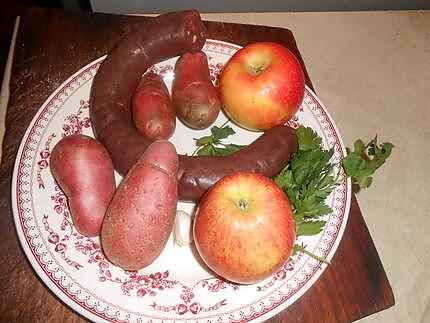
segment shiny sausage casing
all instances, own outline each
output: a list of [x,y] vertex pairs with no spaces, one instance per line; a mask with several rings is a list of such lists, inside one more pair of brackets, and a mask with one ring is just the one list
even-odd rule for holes
[[251,144],[228,156],[202,156],[198,157],[190,156],[181,156],[180,161],[179,177],[180,181],[180,198],[183,200],[195,200],[196,196],[200,196],[209,188],[224,176],[234,172],[250,172],[259,173],[269,177],[276,175],[288,162],[292,153],[296,151],[297,147],[297,141],[295,132],[292,128],[285,126],[277,126],[265,132]]
[[[197,11],[191,10],[164,14],[150,20],[122,39],[106,58],[101,65],[93,81],[90,97],[90,115],[95,135],[104,144],[112,158],[115,168],[121,175],[125,175],[146,149],[151,142],[139,133],[133,125],[130,109],[130,100],[141,76],[149,66],[169,58],[189,52],[195,52],[201,50],[206,40],[206,30]],[[292,152],[296,150],[297,145],[295,133],[290,127],[278,126],[267,131],[247,147],[227,157],[211,157],[179,156],[178,191],[180,200],[198,201],[208,188],[225,175],[237,171],[258,172],[270,177],[279,172],[287,163]]]

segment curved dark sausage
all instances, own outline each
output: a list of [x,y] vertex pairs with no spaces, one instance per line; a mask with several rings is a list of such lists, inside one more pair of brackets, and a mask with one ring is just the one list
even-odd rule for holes
[[[206,30],[197,11],[191,10],[164,14],[150,20],[122,39],[102,63],[93,81],[90,97],[90,115],[95,136],[104,144],[112,158],[115,168],[121,175],[125,175],[149,145],[150,141],[138,133],[132,122],[130,108],[130,100],[141,76],[150,65],[187,52],[195,52],[201,50],[206,40]],[[267,131],[249,146],[227,157],[202,157],[180,156],[178,178],[179,200],[198,201],[207,189],[223,176],[234,171],[243,171],[258,172],[268,176],[273,176],[285,166],[297,146],[295,132],[288,127],[279,126]]]
[[180,199],[195,201],[201,197],[203,193],[225,175],[239,171],[260,173],[269,177],[276,175],[288,162],[292,153],[296,151],[297,147],[297,140],[295,132],[292,128],[280,125],[268,130],[258,138],[251,144],[228,156],[180,156],[179,181],[179,191]]

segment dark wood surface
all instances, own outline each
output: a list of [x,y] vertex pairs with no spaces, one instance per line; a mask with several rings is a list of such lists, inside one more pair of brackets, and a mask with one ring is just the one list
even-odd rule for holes
[[[17,322],[80,322],[85,320],[53,295],[32,269],[22,250],[15,230],[11,206],[11,180],[15,156],[21,139],[32,118],[47,97],[68,77],[83,66],[104,54],[125,34],[146,18],[70,12],[59,10],[30,8],[23,11],[16,44],[10,88],[11,95],[6,118],[6,131],[3,146],[3,154],[0,172],[0,284],[2,291],[0,306],[0,321]],[[354,196],[347,226],[340,245],[331,264],[312,288],[308,291],[291,306],[270,320],[272,322],[350,322],[394,305],[394,297],[385,273]],[[300,58],[292,33],[286,29],[212,22],[207,22],[210,37],[243,45],[255,41],[277,41],[289,47]],[[313,86],[308,77],[307,84]]]

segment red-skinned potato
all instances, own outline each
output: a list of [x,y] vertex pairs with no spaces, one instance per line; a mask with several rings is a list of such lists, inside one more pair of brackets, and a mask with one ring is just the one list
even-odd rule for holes
[[102,248],[107,258],[113,263],[127,270],[138,270],[151,264],[159,255],[164,248],[169,237],[172,232],[178,198],[177,187],[178,156],[174,146],[166,140],[160,140],[152,143],[130,170],[119,186],[108,209],[102,226],[101,239]]
[[178,118],[187,126],[194,129],[204,129],[213,124],[217,117],[221,108],[221,103],[218,94],[217,88],[212,84],[206,55],[203,51],[192,53],[186,53],[179,58],[175,65],[175,76],[172,86],[172,98]]
[[108,153],[102,144],[89,136],[78,134],[63,137],[57,144],[52,151],[50,159],[50,165],[51,171],[55,179],[67,197],[69,207],[73,222],[77,230],[82,234],[89,237],[96,236],[100,234],[101,227],[105,213],[115,191],[115,181],[113,164]]
[[134,122],[136,127],[139,132],[151,140],[164,139],[170,138],[174,132],[176,124],[176,114],[167,88],[161,76],[152,72],[148,72],[142,76],[132,98],[132,113]]

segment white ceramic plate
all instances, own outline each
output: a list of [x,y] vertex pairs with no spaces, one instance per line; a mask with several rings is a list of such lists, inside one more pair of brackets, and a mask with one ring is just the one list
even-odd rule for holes
[[[264,320],[276,314],[290,305],[309,289],[327,266],[303,254],[292,258],[274,275],[257,284],[245,286],[235,285],[219,279],[202,267],[192,245],[184,247],[175,246],[172,237],[160,257],[150,266],[138,272],[126,272],[108,262],[102,254],[98,238],[89,239],[78,234],[72,223],[65,196],[55,183],[49,169],[50,153],[55,144],[63,136],[78,132],[93,136],[88,111],[88,101],[92,80],[104,56],[81,69],[60,86],[43,104],[25,133],[17,155],[12,182],[12,204],[17,231],[24,250],[34,269],[47,286],[63,301],[75,310],[91,320],[96,321],[158,322],[162,321],[225,322]],[[298,240],[312,252],[328,259],[332,258],[341,239],[348,217],[351,193],[350,181],[345,181],[326,199],[333,212],[326,216],[327,224],[319,235]],[[326,109],[310,89],[306,87],[306,94],[300,110],[289,125],[296,126],[301,124],[312,127],[322,137],[324,148],[334,147],[334,161],[339,161],[345,154],[345,149],[338,131]],[[240,46],[212,40],[208,40],[204,48],[215,80],[225,63]],[[180,153],[192,153],[195,147],[193,138],[208,134],[210,130],[198,131],[189,130],[179,122],[172,140]],[[152,69],[162,75],[169,87],[173,78],[173,67],[176,59],[171,59],[156,65]],[[236,131],[230,141],[239,144],[251,143],[259,134],[241,129],[231,124]],[[179,203],[178,208],[189,212],[194,208],[193,204]],[[220,125],[227,119],[221,114],[215,124]]]

